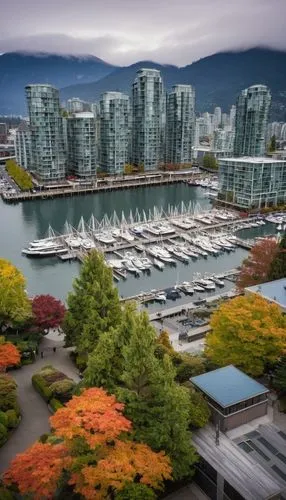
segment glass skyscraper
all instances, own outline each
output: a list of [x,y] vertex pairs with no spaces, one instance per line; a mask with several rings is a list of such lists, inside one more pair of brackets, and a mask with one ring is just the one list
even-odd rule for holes
[[102,170],[114,174],[123,173],[125,165],[129,162],[130,150],[130,101],[128,96],[119,92],[106,92],[101,97],[99,106],[100,140],[99,164]]
[[144,166],[145,171],[158,169],[163,160],[164,152],[163,148],[165,112],[163,86],[162,78],[160,72],[155,69],[143,69],[139,70],[133,84],[132,95],[132,164],[137,167]]
[[167,96],[166,117],[166,162],[174,164],[186,164],[191,162],[193,154],[192,153],[192,147],[194,146],[195,134],[195,91],[191,85],[174,85],[171,93]]
[[255,157],[264,156],[266,148],[265,141],[268,119],[269,109],[271,101],[271,97],[270,90],[264,85],[253,85],[247,89],[243,90],[237,100],[236,112],[235,129],[234,154],[236,156],[248,156]]
[[69,171],[82,178],[88,177],[92,177],[96,175],[97,156],[96,137],[96,123],[94,114],[90,112],[84,112],[80,113],[76,113],[69,117],[67,121],[68,149],[68,167]]
[[31,137],[31,169],[42,181],[56,181],[65,177],[66,169],[66,157],[64,136],[63,129],[63,123],[61,115],[59,97],[59,91],[50,85],[45,84],[26,85],[26,94],[29,113]]

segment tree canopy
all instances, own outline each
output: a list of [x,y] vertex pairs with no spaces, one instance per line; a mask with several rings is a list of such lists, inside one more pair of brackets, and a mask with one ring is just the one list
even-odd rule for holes
[[15,162],[15,160],[7,160],[6,165],[6,169],[8,173],[14,180],[17,184],[21,190],[25,191],[29,190],[33,188],[33,182],[31,177],[29,173]]
[[98,388],[93,388],[84,391],[80,396],[75,396],[65,407],[58,410],[50,419],[53,432],[50,438],[44,443],[37,443],[13,459],[8,470],[4,475],[4,484],[9,485],[16,485],[22,495],[33,495],[34,500],[39,500],[44,497],[52,498],[62,490],[70,488],[75,492],[87,499],[93,500],[113,497],[116,492],[123,491],[133,483],[134,498],[136,498],[136,484],[140,493],[143,484],[146,492],[151,492],[146,498],[152,498],[152,488],[159,490],[163,488],[163,482],[171,477],[171,470],[169,458],[162,452],[156,454],[146,444],[130,441],[132,424],[122,413],[124,406],[116,401],[115,397]]
[[218,168],[218,164],[216,158],[211,154],[208,153],[204,155],[203,160],[203,166],[210,169],[217,170]]
[[15,325],[24,322],[31,317],[31,304],[25,289],[25,279],[21,272],[7,260],[3,259],[0,259],[0,329],[9,324]]
[[237,282],[238,289],[242,290],[247,287],[259,284],[268,281],[272,264],[278,252],[278,245],[276,239],[272,238],[265,238],[262,240],[257,242],[252,248],[248,257],[244,260]]
[[61,325],[63,321],[65,315],[66,309],[63,303],[59,300],[50,295],[38,295],[33,298],[32,303],[32,308],[33,318],[35,325],[44,330],[51,328],[55,328]]
[[233,364],[249,374],[255,376],[262,375],[268,363],[274,363],[282,355],[285,350],[286,340],[286,318],[282,314],[280,308],[275,304],[269,302],[256,294],[237,297],[224,303],[215,311],[211,317],[210,324],[212,331],[206,336],[206,346],[205,353],[208,358],[218,366],[224,366],[229,364]]
[[68,296],[67,302],[68,308],[63,325],[66,343],[69,346],[75,346],[78,352],[83,352],[87,353],[93,350],[101,334],[117,327],[121,320],[121,308],[117,289],[114,287],[112,277],[112,270],[106,266],[103,255],[94,249],[85,260],[81,268],[79,277],[74,280],[73,287],[73,291]]
[[283,236],[282,236],[278,246],[277,251],[271,263],[268,275],[269,280],[274,280],[286,277],[286,233],[284,232]]
[[0,337],[0,372],[5,371],[7,367],[17,365],[20,363],[21,359],[20,353],[18,349],[13,344],[9,342],[5,342],[5,341],[4,337]]

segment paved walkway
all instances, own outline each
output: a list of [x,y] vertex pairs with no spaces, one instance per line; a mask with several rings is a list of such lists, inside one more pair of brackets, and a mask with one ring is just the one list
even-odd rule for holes
[[[43,351],[44,355],[43,360],[39,354],[34,364],[24,366],[18,370],[8,372],[16,381],[18,385],[18,398],[22,414],[22,419],[18,427],[10,438],[0,450],[0,474],[6,470],[12,458],[18,453],[23,451],[34,442],[43,434],[50,431],[49,422],[48,420],[51,414],[46,403],[33,387],[31,381],[31,376],[43,366],[51,364],[56,368],[62,371],[68,376],[78,382],[79,378],[78,373],[69,356],[69,351],[63,348],[63,337],[52,334],[44,338],[40,346],[39,352]],[[56,353],[53,352],[53,347],[57,347]]]

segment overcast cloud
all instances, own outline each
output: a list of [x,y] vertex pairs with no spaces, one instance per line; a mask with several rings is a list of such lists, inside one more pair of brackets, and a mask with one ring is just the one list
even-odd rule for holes
[[95,55],[113,64],[126,65],[141,60],[152,60],[157,62],[175,64],[180,66],[188,64],[197,59],[219,51],[247,48],[259,45],[281,49],[286,49],[286,32],[285,28],[286,10],[286,0],[101,0],[11,0],[3,2],[0,17],[0,52],[22,50],[77,54],[90,54]]

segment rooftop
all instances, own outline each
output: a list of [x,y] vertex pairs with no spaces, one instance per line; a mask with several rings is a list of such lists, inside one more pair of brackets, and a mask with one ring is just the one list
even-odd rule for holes
[[265,393],[269,392],[267,388],[260,384],[232,365],[231,365],[200,375],[191,378],[191,382],[203,392],[222,407],[227,407]]
[[[261,464],[257,458],[256,452],[252,450],[252,453],[247,453],[224,434],[220,432],[219,445],[216,445],[216,432],[213,426],[209,425],[192,434],[192,439],[199,454],[205,460],[222,475],[231,486],[244,498],[248,500],[252,500],[269,499],[279,495],[284,489],[284,482],[279,475],[276,474],[275,469],[267,469]],[[283,449],[283,439],[281,438],[280,449]]]
[[[229,162],[240,162],[245,163],[262,164],[260,163],[266,164],[281,163],[285,163],[285,160],[277,160],[272,158],[264,157],[230,157],[228,158],[222,158],[221,160]],[[217,159],[220,160],[220,159],[221,158]]]
[[272,281],[246,288],[247,291],[258,294],[264,298],[270,301],[275,303],[284,309],[286,309],[286,278],[282,278],[277,280]]

